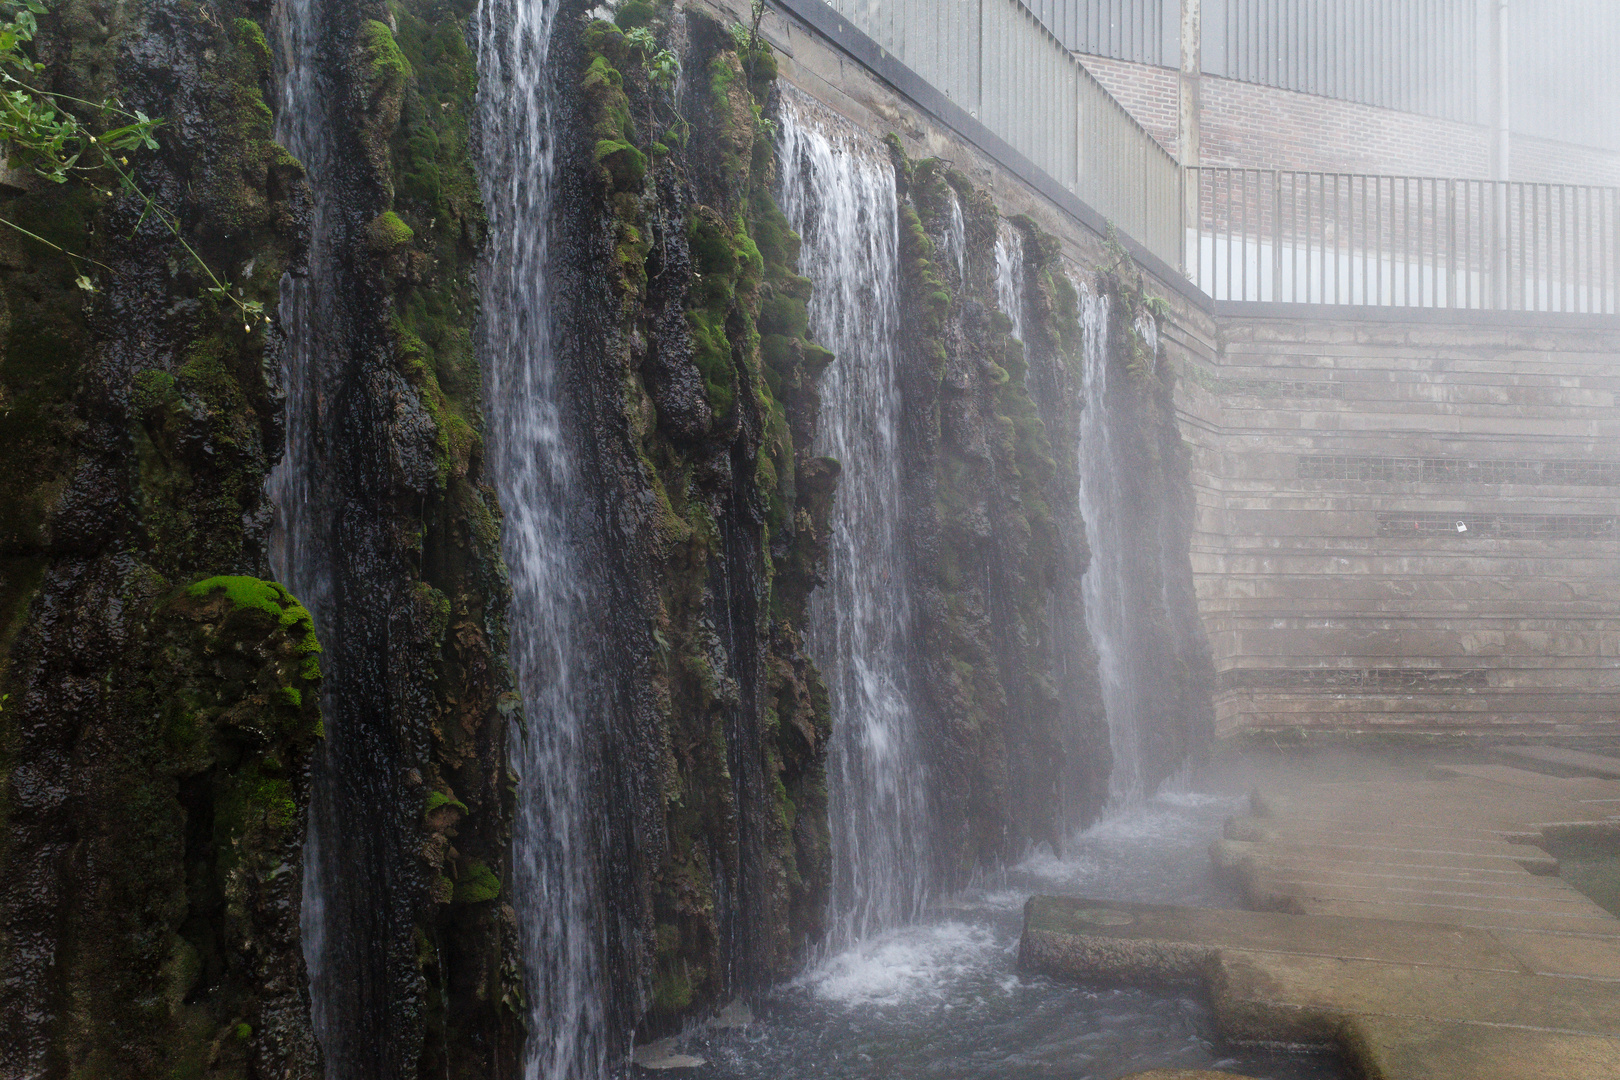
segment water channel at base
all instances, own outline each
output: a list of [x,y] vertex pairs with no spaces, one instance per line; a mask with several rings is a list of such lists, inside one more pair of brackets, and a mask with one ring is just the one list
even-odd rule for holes
[[702,1080],[1108,1080],[1149,1069],[1209,1069],[1272,1080],[1345,1080],[1350,1075],[1338,1060],[1326,1054],[1231,1046],[1220,1042],[1207,1001],[1197,994],[1072,984],[1018,972],[1016,963],[1023,903],[1033,893],[1084,895],[1104,899],[1210,907],[1240,907],[1238,897],[1213,877],[1207,852],[1227,816],[1241,812],[1241,797],[1183,792],[1167,793],[1105,819],[1078,837],[1063,857],[1037,853],[1007,873],[934,906],[920,924],[873,938],[813,966],[805,975],[756,1003],[752,1022],[735,1029],[700,1029],[680,1041],[680,1051],[705,1059],[706,1065],[663,1075]]

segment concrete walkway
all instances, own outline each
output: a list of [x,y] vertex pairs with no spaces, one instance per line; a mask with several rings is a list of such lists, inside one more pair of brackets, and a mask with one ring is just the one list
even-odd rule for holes
[[1060,976],[1142,983],[1196,983],[1208,988],[1222,1034],[1236,1041],[1281,1041],[1336,1045],[1369,1080],[1613,1080],[1620,1077],[1620,921],[1557,877],[1558,863],[1542,846],[1550,836],[1575,837],[1603,846],[1620,837],[1620,781],[1588,777],[1558,778],[1503,765],[1449,765],[1426,780],[1304,784],[1255,792],[1250,815],[1232,819],[1211,852],[1218,866],[1235,878],[1254,911],[1242,912],[1128,905],[1067,898],[1033,897],[1026,911],[1022,958],[1028,968]]
[[1499,765],[1451,765],[1435,780],[1308,784],[1284,794],[1260,791],[1250,798],[1253,816],[1233,819],[1211,853],[1218,867],[1236,876],[1250,908],[1301,914],[1332,914],[1613,937],[1620,932],[1620,922],[1557,876],[1557,861],[1542,847],[1546,828],[1602,833],[1616,828],[1612,818],[1620,814],[1620,782],[1590,778],[1559,778]]

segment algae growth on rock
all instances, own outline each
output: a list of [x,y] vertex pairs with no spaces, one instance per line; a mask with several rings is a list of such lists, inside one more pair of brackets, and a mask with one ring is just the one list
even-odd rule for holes
[[[0,361],[0,435],[9,457],[0,488],[5,612],[0,707],[0,973],[0,1071],[35,1076],[50,1062],[81,1075],[319,1075],[297,918],[308,763],[319,740],[320,651],[304,609],[267,576],[265,476],[280,447],[277,326],[244,329],[238,310],[218,296],[172,232],[131,196],[87,184],[56,188],[12,173],[0,214],[81,259],[7,229],[0,278],[5,313]],[[202,259],[250,298],[271,307],[280,276],[301,264],[308,201],[299,164],[271,140],[271,115],[261,94],[272,64],[255,8],[230,20],[182,3],[107,7],[65,2],[43,18],[36,46],[44,89],[93,101],[108,96],[172,121],[160,129],[161,151],[135,155],[135,180],[172,210]],[[74,282],[83,268],[95,291]]]
[[[0,489],[0,1068],[96,1075],[481,1077],[609,1068],[635,1039],[670,1032],[796,973],[843,917],[834,882],[857,878],[829,823],[846,783],[828,753],[862,752],[814,628],[835,607],[840,501],[882,512],[891,542],[868,599],[888,606],[917,750],[904,903],[858,932],[915,915],[927,899],[1092,817],[1107,796],[1108,734],[1080,589],[1088,558],[1075,463],[1082,412],[1079,303],[1052,238],[1024,220],[1018,328],[997,306],[996,206],[966,175],[870,139],[867,175],[895,228],[856,286],[885,292],[892,485],[868,485],[859,438],[834,443],[870,358],[833,340],[841,294],[784,210],[811,219],[818,191],[791,205],[776,54],[747,30],[666,2],[626,2],[611,22],[572,0],[111,4],[66,0],[43,21],[38,53],[51,88],[164,116],[159,151],[133,160],[136,182],[170,207],[203,260],[275,319],[250,332],[136,200],[83,185],[52,191],[9,177],[0,215],[96,263],[86,292],[73,258],[12,231],[0,235],[0,434],[9,455]],[[1121,400],[1132,474],[1164,540],[1160,584],[1180,598],[1175,556],[1187,513],[1162,368]],[[560,593],[528,563],[538,533],[567,574]],[[1144,631],[1149,646],[1180,649],[1180,607]],[[1159,699],[1155,717],[1198,706]]]
[[[574,460],[570,525],[553,524],[583,572],[573,665],[590,676],[582,698],[597,704],[580,761],[601,777],[579,789],[585,808],[604,807],[592,831],[603,838],[586,882],[603,949],[576,962],[599,968],[608,986],[602,1030],[579,1030],[582,1046],[620,1045],[628,1030],[671,1028],[747,989],[789,974],[819,934],[827,867],[822,769],[827,729],[826,695],[800,641],[804,606],[817,577],[837,466],[807,454],[816,414],[815,376],[831,358],[805,336],[806,281],[796,275],[797,241],[771,198],[773,152],[762,110],[774,87],[774,61],[707,17],[661,5],[621,12],[628,27],[561,14],[550,49],[559,80],[555,231],[549,240],[554,353],[542,359],[562,387],[562,420]],[[563,1001],[569,972],[530,968],[531,987]],[[547,756],[551,768],[580,768]]]

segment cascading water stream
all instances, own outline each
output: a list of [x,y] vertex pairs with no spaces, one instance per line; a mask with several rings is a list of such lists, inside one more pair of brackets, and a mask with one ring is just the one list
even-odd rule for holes
[[929,880],[927,783],[907,676],[910,614],[901,520],[898,264],[898,205],[892,166],[882,145],[797,93],[784,92],[781,121],[782,208],[803,239],[801,269],[815,286],[809,309],[812,335],[837,355],[821,386],[822,413],[815,451],[843,463],[832,528],[827,582],[812,598],[809,641],[828,685],[835,733],[828,760],[829,813],[835,865],[828,946],[836,950],[873,932],[914,919],[926,902]]
[[966,250],[967,246],[966,223],[961,207],[961,201],[954,190],[949,193],[950,221],[944,237],[945,256],[956,266],[958,282],[966,278]]
[[598,1077],[606,1073],[605,1025],[589,792],[589,749],[578,621],[584,596],[570,520],[578,505],[576,467],[565,425],[566,404],[558,362],[550,283],[556,139],[549,55],[560,0],[484,0],[477,12],[482,187],[490,229],[481,282],[483,296],[481,332],[490,427],[490,467],[504,511],[503,553],[511,577],[510,652],[527,722],[514,728],[511,759],[518,776],[518,804],[513,833],[513,904],[517,909],[530,1016],[524,1074],[530,1080]]
[[[275,138],[303,163],[312,198],[307,275],[282,279],[278,317],[286,337],[281,353],[286,432],[284,453],[266,481],[277,514],[270,547],[271,571],[310,611],[323,640],[329,625],[332,575],[322,519],[324,510],[319,482],[323,386],[332,377],[319,360],[332,354],[341,316],[329,284],[334,273],[328,176],[332,159],[326,105],[331,99],[319,60],[322,22],[321,0],[285,0],[276,23],[281,71]],[[330,1009],[326,876],[323,872],[322,834],[335,818],[333,779],[326,764],[331,752],[325,747],[314,769],[304,860],[301,935],[311,986],[313,1027],[330,1064],[336,1058]],[[327,748],[344,733],[335,723],[327,731]]]
[[995,277],[998,305],[1012,322],[1011,334],[1018,341],[1023,342],[1024,293],[1025,268],[1024,263],[1023,237],[1015,227],[1004,220],[998,223],[998,234],[995,249]]
[[1113,761],[1110,777],[1110,800],[1117,804],[1137,803],[1145,796],[1140,727],[1142,709],[1138,682],[1128,670],[1134,620],[1140,617],[1132,601],[1125,558],[1128,544],[1136,542],[1124,533],[1125,497],[1121,482],[1108,383],[1109,335],[1109,300],[1082,281],[1073,282],[1079,295],[1083,343],[1082,408],[1079,439],[1080,501],[1092,563],[1081,582],[1087,626],[1096,648]]

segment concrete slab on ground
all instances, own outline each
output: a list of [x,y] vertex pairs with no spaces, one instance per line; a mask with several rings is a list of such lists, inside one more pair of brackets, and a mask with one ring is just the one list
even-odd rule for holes
[[1505,745],[1494,748],[1495,752],[1535,767],[1551,768],[1565,775],[1588,776],[1610,779],[1620,779],[1620,758],[1558,747],[1527,745]]
[[1529,1080],[1552,1076],[1565,1080],[1611,1080],[1620,1074],[1620,947],[1591,950],[1584,939],[1522,931],[1504,932],[1424,922],[1178,908],[1037,896],[1027,906],[1020,962],[1028,969],[1060,977],[1146,984],[1200,983],[1209,990],[1221,1033],[1237,1041],[1303,1042],[1339,1046],[1369,1080]]
[[1620,938],[1620,922],[1594,900],[1559,877],[1558,845],[1575,838],[1587,846],[1620,841],[1620,781],[1590,777],[1562,778],[1502,765],[1457,764],[1437,767],[1426,780],[1369,780],[1305,783],[1256,793],[1250,798],[1251,815],[1232,819],[1210,852],[1217,868],[1234,878],[1251,908],[1303,914],[1327,914]]

